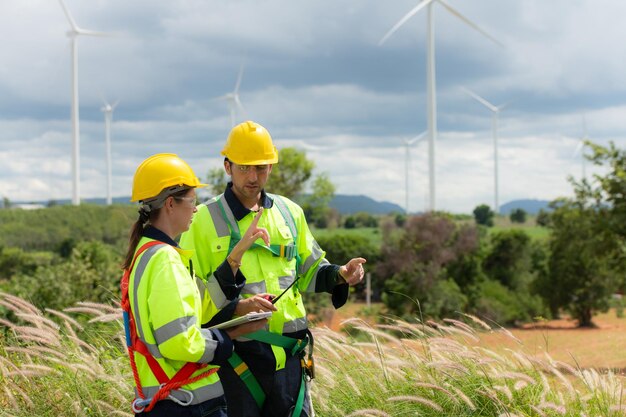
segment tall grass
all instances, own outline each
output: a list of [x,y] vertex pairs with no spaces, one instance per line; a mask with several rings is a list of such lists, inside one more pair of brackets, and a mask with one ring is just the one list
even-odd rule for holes
[[[547,357],[539,358],[524,353],[523,348],[498,353],[476,345],[483,332],[501,332],[514,339],[505,329],[494,328],[474,317],[462,316],[463,320],[446,319],[441,323],[409,323],[394,319],[383,325],[370,325],[358,319],[352,319],[344,323],[348,333],[338,333],[325,328],[315,328],[316,378],[311,386],[314,406],[319,417],[360,416],[610,416],[624,416],[623,379],[611,373],[601,374],[593,369],[581,369]],[[118,307],[83,302],[63,311],[40,311],[27,302],[11,295],[0,293],[0,311],[4,310],[6,318],[0,319],[0,416],[131,416],[129,408],[133,389],[123,341]]]

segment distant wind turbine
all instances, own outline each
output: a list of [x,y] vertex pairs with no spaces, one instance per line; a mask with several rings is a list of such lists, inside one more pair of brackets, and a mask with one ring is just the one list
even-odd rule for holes
[[110,137],[111,127],[113,112],[119,101],[117,101],[112,105],[105,101],[104,106],[100,109],[104,113],[105,121],[105,139],[106,157],[107,183],[106,204],[111,206],[112,202],[112,195],[111,190],[112,186],[111,163],[111,141]]
[[499,41],[490,35],[449,5],[446,0],[422,0],[418,5],[411,10],[388,31],[379,42],[380,46],[390,37],[405,23],[414,15],[419,12],[422,8],[427,7],[427,111],[429,170],[429,210],[434,211],[436,199],[435,180],[435,146],[437,134],[435,64],[434,28],[432,4],[438,2],[452,14],[497,44],[502,45]]
[[492,104],[485,99],[468,89],[463,87],[463,91],[488,109],[493,112],[492,119],[492,131],[493,139],[494,161],[494,211],[497,215],[499,212],[499,173],[498,169],[499,165],[498,156],[498,117],[500,112],[507,104],[496,106]]
[[423,132],[417,136],[416,136],[411,139],[404,139],[405,147],[405,211],[408,216],[409,213],[409,176],[410,154],[410,146],[417,142],[421,141],[423,139],[427,132]]
[[70,26],[70,30],[66,33],[70,40],[71,48],[71,71],[72,77],[71,94],[72,98],[71,109],[72,135],[72,142],[73,146],[72,159],[73,188],[72,197],[72,204],[76,205],[80,205],[80,162],[79,158],[80,154],[79,112],[78,72],[78,50],[77,39],[79,35],[96,36],[102,37],[113,36],[111,34],[83,29],[77,26],[63,0],[59,0]]
[[239,71],[237,80],[233,91],[215,99],[227,101],[229,107],[230,113],[231,123],[231,127],[234,127],[236,123],[236,116],[238,110],[242,112],[245,111],[239,97],[239,90],[241,83],[244,69],[244,65],[242,64]]
[[581,166],[582,180],[586,179],[586,171],[585,156],[584,151],[586,146],[586,142],[589,138],[587,133],[586,120],[584,115],[582,120],[583,126],[583,135],[578,141],[575,149],[573,153],[572,158],[576,158],[580,153],[581,159]]

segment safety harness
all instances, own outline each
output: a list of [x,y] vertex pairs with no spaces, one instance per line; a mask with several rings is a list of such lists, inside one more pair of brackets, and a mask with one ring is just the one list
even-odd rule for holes
[[[134,317],[131,309],[128,295],[129,281],[130,274],[139,255],[152,246],[166,244],[158,241],[150,241],[141,246],[137,251],[129,268],[125,270],[121,282],[122,299],[121,304],[123,312],[126,339],[130,362],[137,390],[138,397],[133,400],[131,405],[133,413],[150,412],[157,402],[167,398],[183,406],[187,406],[191,404],[194,398],[193,393],[179,388],[186,385],[207,377],[218,371],[218,367],[213,368],[194,377],[190,377],[198,370],[204,368],[208,365],[188,362],[170,379],[162,368],[158,361],[153,357],[146,345],[137,335]],[[142,389],[134,357],[135,352],[142,354],[145,358],[150,368],[160,385],[159,390],[152,398],[146,398]],[[173,390],[178,390],[185,393],[190,398],[186,401],[182,401],[169,394]]]
[[[313,339],[311,332],[307,329],[307,336],[302,339],[297,339],[264,330],[260,330],[252,333],[246,334],[245,338],[280,347],[290,352],[292,356],[299,355],[302,368],[302,378],[295,406],[291,415],[295,417],[299,417],[303,408],[307,381],[314,378]],[[268,246],[255,243],[251,246],[271,252],[273,256],[285,258],[289,261],[296,259],[296,280],[300,279],[298,273],[301,259],[297,249],[297,230],[293,216],[279,195],[270,195],[290,230],[294,241],[287,245],[272,244]],[[252,373],[247,365],[234,350],[232,356],[227,360],[248,389],[260,409],[262,409],[266,396],[258,381]],[[221,213],[230,231],[229,254],[242,237],[236,221],[227,215],[220,195],[217,200]],[[308,345],[308,355],[305,351]]]

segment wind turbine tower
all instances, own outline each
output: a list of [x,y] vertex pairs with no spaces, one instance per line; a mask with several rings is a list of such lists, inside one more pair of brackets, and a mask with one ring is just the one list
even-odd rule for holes
[[419,135],[411,139],[404,139],[405,147],[405,211],[407,215],[410,213],[409,206],[409,178],[410,156],[410,146],[419,141],[425,136],[427,132],[424,132]]
[[506,104],[498,106],[492,104],[477,94],[466,88],[462,88],[466,93],[492,112],[492,131],[493,141],[494,163],[494,212],[499,215],[499,175],[498,168],[499,170],[498,151],[498,119],[500,111],[506,106]]
[[432,6],[436,1],[443,6],[449,12],[497,44],[502,45],[501,43],[448,4],[445,0],[422,0],[418,5],[411,10],[403,17],[387,32],[379,42],[380,46],[390,37],[405,23],[422,9],[427,8],[427,115],[428,137],[429,173],[429,210],[434,211],[436,203],[435,176],[436,172],[435,167],[435,148],[437,133],[436,97],[435,64],[434,23]]
[[70,40],[71,52],[71,74],[72,78],[71,87],[71,96],[72,100],[71,105],[72,141],[72,175],[73,179],[72,196],[72,204],[76,205],[80,205],[80,146],[79,113],[78,71],[78,51],[77,38],[81,35],[105,37],[110,36],[110,34],[83,29],[78,27],[63,0],[59,0],[70,26],[70,30],[66,33]]
[[110,135],[113,112],[118,103],[118,101],[112,105],[105,101],[105,105],[100,109],[104,113],[105,121],[105,151],[106,157],[107,183],[106,204],[111,206],[112,202],[112,194],[111,190],[112,186],[111,161],[111,144]]

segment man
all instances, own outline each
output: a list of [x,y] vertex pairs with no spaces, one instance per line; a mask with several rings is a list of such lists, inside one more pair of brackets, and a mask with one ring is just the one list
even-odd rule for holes
[[[265,193],[264,187],[272,170],[272,165],[278,162],[278,154],[268,131],[261,125],[247,120],[233,128],[221,153],[225,156],[224,169],[231,179],[224,193],[199,206],[189,230],[181,238],[181,246],[195,250],[193,262],[197,275],[206,279],[212,300],[219,310],[208,325],[212,325],[252,311],[274,311],[268,322],[268,330],[255,337],[241,338],[234,342],[234,353],[229,366],[223,366],[219,373],[226,394],[229,416],[274,417],[297,416],[311,416],[310,400],[304,377],[305,373],[312,374],[312,369],[303,367],[304,348],[309,337],[306,314],[300,292],[326,292],[332,294],[333,305],[338,309],[347,301],[349,286],[361,282],[364,273],[362,264],[367,260],[355,257],[343,266],[330,264],[324,257],[325,253],[319,246],[310,232],[301,207],[285,197]],[[269,235],[269,245],[258,244],[244,253],[231,249],[249,226],[257,211],[263,211],[257,227],[266,229]]]

